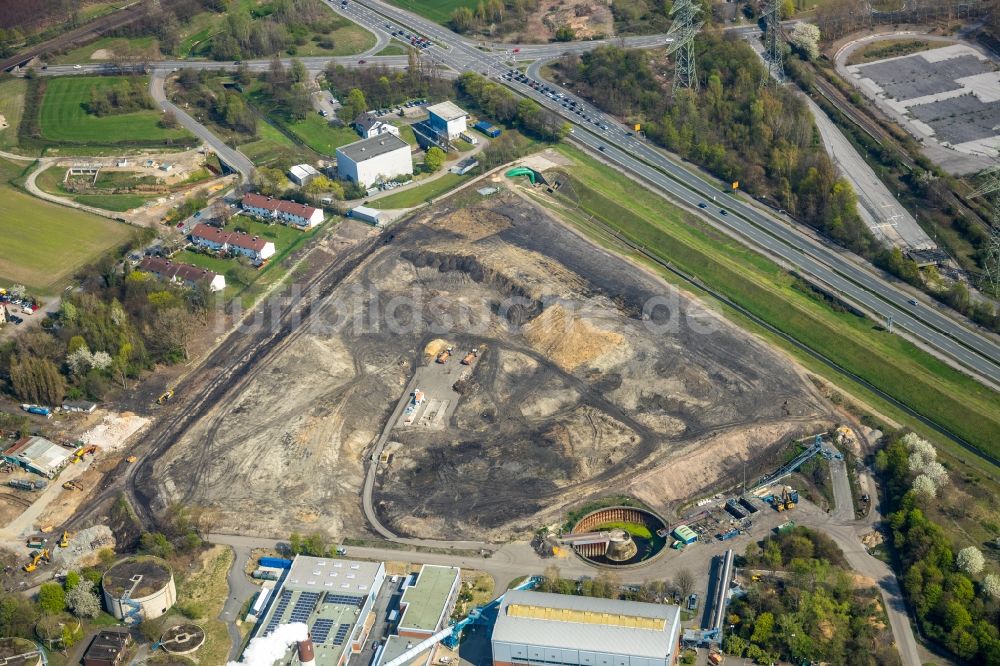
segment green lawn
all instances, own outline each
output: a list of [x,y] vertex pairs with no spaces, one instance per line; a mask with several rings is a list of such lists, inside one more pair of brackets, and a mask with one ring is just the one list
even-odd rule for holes
[[398,6],[437,22],[443,24],[448,22],[454,10],[460,7],[467,7],[472,10],[476,10],[477,2],[473,0],[390,0],[391,4]]
[[311,111],[304,120],[296,121],[287,124],[288,129],[293,133],[307,146],[320,154],[334,157],[336,148],[361,139],[351,127],[332,127],[325,118]]
[[0,112],[4,117],[9,126],[5,129],[0,130],[0,150],[16,146],[18,142],[17,132],[23,114],[25,93],[27,88],[27,81],[19,78],[13,78],[0,82]]
[[224,275],[237,264],[234,259],[222,258],[199,253],[189,250],[184,250],[171,256],[171,260],[179,263],[183,263],[192,265]]
[[158,126],[160,111],[151,110],[101,117],[88,114],[84,107],[89,97],[91,89],[111,87],[122,81],[125,77],[65,77],[50,79],[43,99],[40,112],[40,121],[43,138],[55,142],[107,145],[128,142],[139,144],[156,144],[171,140],[189,139],[190,135],[183,129],[165,129]]
[[334,44],[332,49],[324,48],[315,40],[310,40],[304,45],[296,47],[296,57],[305,56],[346,56],[360,54],[376,46],[376,38],[374,34],[358,25],[345,21],[343,26],[335,29],[323,37],[328,37]]
[[[586,226],[585,217],[591,215],[717,290],[773,326],[853,372],[900,401],[986,451],[1000,456],[998,394],[926,353],[899,336],[888,333],[868,319],[830,309],[822,300],[795,287],[795,278],[768,259],[710,229],[696,217],[665,203],[663,199],[609,168],[603,167],[573,148],[562,145],[558,149],[576,162],[570,174],[561,175],[570,185],[559,190],[560,198],[575,196],[580,207],[580,226]],[[805,365],[858,393],[858,385],[830,371],[813,359],[793,350]],[[886,413],[926,433],[926,429],[879,399],[874,402]],[[627,207],[618,203],[626,191],[628,195]],[[764,334],[778,342],[776,335]]]
[[258,122],[257,129],[257,140],[240,145],[239,149],[257,166],[265,166],[287,157],[294,161],[295,156],[296,144],[276,128],[265,122]]
[[111,211],[122,212],[137,208],[145,204],[147,199],[141,196],[128,194],[95,194],[91,195],[77,195],[73,196],[73,200],[82,204]]
[[412,146],[417,146],[418,143],[413,130],[411,126],[407,124],[399,125],[400,137],[402,139]]
[[430,182],[415,185],[403,190],[378,199],[371,200],[367,205],[379,209],[409,208],[422,204],[427,200],[437,197],[454,188],[471,177],[448,173],[442,176]]
[[387,56],[406,55],[408,51],[407,47],[396,40],[392,40],[386,47],[374,55],[383,56]]
[[22,283],[37,292],[50,295],[56,293],[79,267],[94,260],[109,249],[124,242],[132,231],[125,224],[40,200],[14,188],[7,182],[21,174],[21,167],[0,159],[0,235],[3,239],[3,249],[0,253],[0,283]]
[[95,53],[102,50],[111,52],[120,51],[126,48],[130,48],[140,51],[152,60],[158,60],[162,58],[159,49],[159,42],[152,35],[132,38],[112,37],[104,37],[57,56],[51,61],[55,64],[84,64],[88,62],[103,62],[113,59],[106,57],[93,57]]

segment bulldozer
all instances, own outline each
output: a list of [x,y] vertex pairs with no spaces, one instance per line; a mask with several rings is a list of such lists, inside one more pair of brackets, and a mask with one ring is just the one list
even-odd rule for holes
[[70,461],[75,464],[79,462],[87,455],[95,455],[99,448],[97,445],[90,445],[79,448],[75,453],[74,458]]
[[61,539],[58,545],[62,548],[68,548],[69,542],[71,535],[68,531],[64,531]]
[[30,573],[36,570],[39,563],[43,561],[50,561],[50,555],[48,549],[43,549],[32,554],[32,561],[25,565],[24,564],[23,570],[28,573]]
[[131,455],[125,458],[128,463],[133,463],[137,461],[137,456],[133,455]]
[[171,400],[174,395],[174,389],[171,388],[166,391],[162,394],[161,394],[157,400],[157,404],[162,405]]
[[72,480],[70,480],[63,483],[62,486],[64,489],[71,490],[75,490],[82,491],[83,489],[78,483]]

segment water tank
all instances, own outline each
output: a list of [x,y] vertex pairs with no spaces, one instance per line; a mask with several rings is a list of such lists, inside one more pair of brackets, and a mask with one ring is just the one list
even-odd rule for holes
[[160,617],[168,611],[176,601],[176,589],[172,572],[167,562],[159,558],[148,556],[129,558],[116,563],[103,575],[102,584],[104,603],[109,613],[128,624],[137,624],[143,620]]

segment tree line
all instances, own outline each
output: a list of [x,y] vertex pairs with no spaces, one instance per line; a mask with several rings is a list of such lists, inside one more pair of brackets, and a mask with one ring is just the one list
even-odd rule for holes
[[[276,0],[266,5],[248,10],[232,8],[228,11],[221,30],[212,37],[210,53],[215,60],[236,60],[242,58],[266,57],[283,51],[293,55],[299,46],[306,45],[311,34],[327,35],[345,23],[319,0]],[[333,43],[324,44],[321,36],[319,44],[325,48],[333,48]]]
[[474,8],[459,6],[452,13],[448,24],[458,33],[471,33],[506,34],[523,28],[529,16],[540,8],[538,0],[480,0]]
[[[59,405],[64,398],[102,400],[115,386],[125,391],[135,378],[158,363],[176,363],[186,359],[188,347],[197,325],[210,304],[210,295],[205,288],[189,289],[159,281],[149,274],[131,269],[117,257],[107,256],[80,275],[81,288],[65,295],[57,314],[46,319],[38,330],[27,331],[0,347],[0,385],[6,393],[21,401],[46,405]],[[141,240],[128,247],[141,247]]]
[[544,141],[558,141],[568,135],[571,128],[569,123],[553,112],[546,109],[530,99],[517,97],[505,87],[473,72],[465,72],[458,78],[455,85],[460,94],[477,106],[488,116],[498,122],[518,127],[523,132],[529,136]]
[[702,166],[726,182],[739,183],[739,188],[782,209],[866,257],[878,247],[858,214],[856,197],[849,183],[838,176],[820,141],[805,103],[788,89],[759,86],[765,72],[753,50],[735,35],[701,34],[696,40],[700,85],[699,91],[681,90],[670,96],[670,82],[654,69],[654,54],[606,46],[581,56],[568,56],[558,63],[558,76],[606,111],[639,122],[650,140]]
[[886,502],[891,512],[886,516],[891,535],[888,540],[906,599],[923,634],[961,660],[986,666],[1000,665],[1000,575],[985,572],[983,554],[974,546],[964,548],[956,554],[951,541],[941,528],[928,518],[927,509],[935,503],[939,490],[947,484],[947,470],[935,460],[934,447],[914,435],[890,432],[886,436],[887,446],[876,455],[876,467],[882,478]]
[[104,116],[129,113],[156,108],[143,78],[130,77],[126,78],[111,86],[91,87],[88,101],[85,103],[88,113],[98,116]]
[[780,581],[770,579],[757,583],[746,581],[746,595],[732,598],[726,623],[733,626],[726,634],[723,647],[728,654],[754,659],[756,663],[772,663],[780,659],[796,663],[822,662],[837,665],[896,665],[900,662],[893,646],[892,632],[881,623],[880,595],[876,586],[857,587],[841,550],[829,537],[814,530],[798,527],[791,530],[748,545],[741,565],[746,569],[763,569],[782,572]]
[[[370,105],[360,110],[353,109],[358,113],[374,108],[392,107],[413,99],[427,99],[434,102],[446,99],[454,92],[453,84],[440,76],[433,65],[416,56],[414,50],[409,51],[409,66],[406,71],[392,70],[381,65],[361,68],[347,68],[332,62],[325,69],[325,79],[333,94],[343,101],[353,89],[359,90]],[[349,117],[345,122],[353,121],[354,117]]]

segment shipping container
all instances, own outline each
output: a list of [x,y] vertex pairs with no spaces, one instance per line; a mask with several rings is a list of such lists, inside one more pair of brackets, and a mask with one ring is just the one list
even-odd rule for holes
[[284,569],[291,569],[292,561],[284,558],[272,557],[261,557],[258,564],[262,567],[270,567]]

